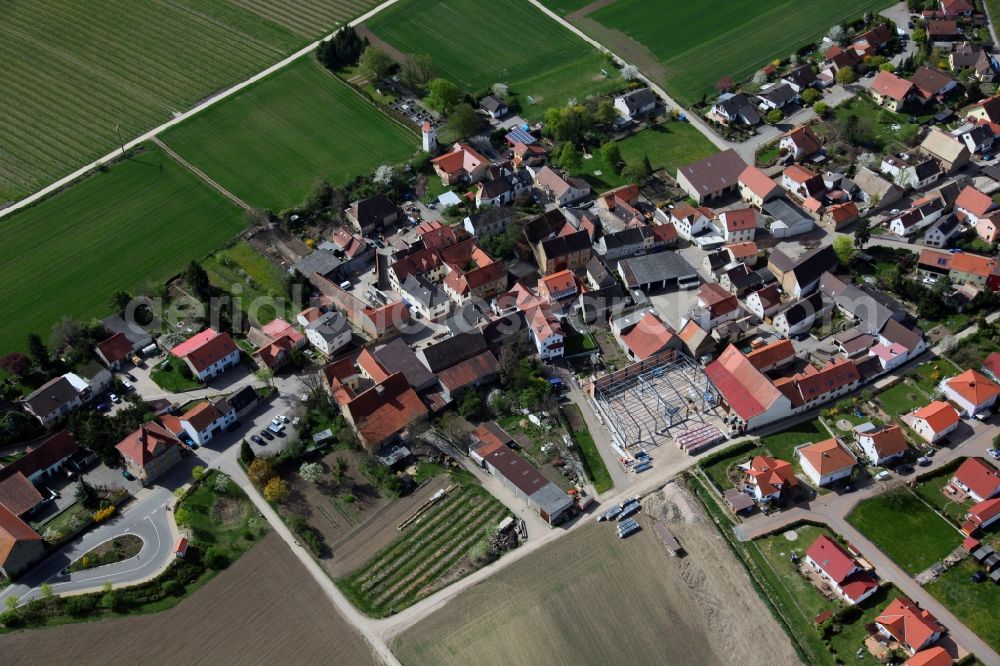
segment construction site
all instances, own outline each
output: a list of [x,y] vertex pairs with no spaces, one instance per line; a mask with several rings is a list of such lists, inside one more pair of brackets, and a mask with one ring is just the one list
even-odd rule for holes
[[594,380],[588,389],[598,414],[612,434],[611,443],[626,464],[634,465],[633,471],[641,471],[648,462],[648,450],[671,442],[687,454],[696,454],[724,440],[722,418],[719,414],[719,394],[699,365],[683,353],[668,350]]

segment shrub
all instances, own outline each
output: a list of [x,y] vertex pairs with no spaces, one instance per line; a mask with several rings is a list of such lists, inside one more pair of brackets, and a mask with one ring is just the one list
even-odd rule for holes
[[66,612],[75,617],[80,617],[85,616],[93,612],[97,608],[98,600],[94,595],[82,595],[69,597],[65,599],[63,607]]
[[94,513],[92,517],[95,523],[101,523],[105,521],[111,517],[116,511],[116,507],[112,505],[101,509]]
[[206,471],[205,466],[197,465],[193,467],[191,472],[192,476],[195,480],[199,480],[204,477]]
[[185,590],[183,584],[176,580],[166,580],[161,584],[161,588],[164,594],[168,596],[182,596]]
[[228,557],[222,550],[215,546],[211,546],[205,550],[203,558],[206,565],[213,569],[218,570],[226,568],[230,562]]
[[248,471],[248,475],[255,485],[259,487],[263,487],[274,477],[275,473],[272,465],[268,460],[261,458],[256,458],[249,466]]
[[263,491],[263,495],[266,500],[271,503],[279,503],[287,499],[290,493],[288,484],[281,477],[273,476],[267,483]]

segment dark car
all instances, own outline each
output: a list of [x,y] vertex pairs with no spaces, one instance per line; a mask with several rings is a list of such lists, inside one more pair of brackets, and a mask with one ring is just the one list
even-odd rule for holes
[[259,445],[264,445],[265,443],[263,439],[260,436],[256,435],[252,435],[250,440]]
[[272,440],[274,439],[274,435],[269,431],[267,429],[263,429],[260,433],[261,436],[268,440]]
[[896,472],[901,475],[911,474],[914,470],[913,466],[908,464],[903,464],[896,467]]
[[126,378],[130,381],[132,382],[136,382],[137,380],[135,376],[134,376],[130,373],[125,373]]

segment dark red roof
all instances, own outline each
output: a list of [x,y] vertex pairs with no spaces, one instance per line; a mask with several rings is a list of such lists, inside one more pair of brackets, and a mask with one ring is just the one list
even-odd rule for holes
[[0,468],[0,480],[6,479],[18,472],[23,473],[27,478],[37,472],[48,468],[76,452],[79,448],[78,444],[68,431],[64,430],[50,437],[37,446],[31,449],[23,456],[4,467]]
[[107,363],[112,364],[125,359],[132,351],[132,344],[124,334],[120,332],[97,344],[97,348]]

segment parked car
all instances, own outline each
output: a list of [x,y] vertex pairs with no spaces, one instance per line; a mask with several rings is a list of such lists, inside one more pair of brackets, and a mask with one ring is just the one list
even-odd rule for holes
[[263,439],[260,436],[256,435],[252,435],[250,440],[259,445],[264,445],[265,443]]
[[289,419],[286,415],[282,414],[283,415],[276,416],[274,420],[274,422],[278,424],[285,423],[285,424],[289,423]]
[[995,459],[996,459],[1000,460],[1000,449],[992,448],[990,448],[986,450],[988,454]]
[[110,405],[106,402],[102,402],[96,405],[95,409],[100,412],[106,412],[110,410]]
[[261,436],[268,440],[273,440],[274,436],[269,430],[265,428],[260,433]]
[[127,380],[123,380],[122,385],[125,390],[130,392],[134,390],[134,386]]
[[921,466],[929,466],[932,462],[930,458],[926,456],[921,456],[917,458],[916,463]]
[[882,470],[875,475],[875,480],[880,481],[887,480],[892,476],[888,470]]
[[292,423],[293,427],[298,428],[298,427],[300,423],[300,417],[296,416],[292,421]]
[[896,470],[898,474],[902,475],[906,475],[911,473],[915,470],[911,465],[907,464],[904,464],[897,466]]
[[130,373],[125,373],[126,378],[130,381],[133,382],[137,381],[136,377],[134,376]]
[[121,401],[120,400],[119,396],[115,393],[111,393],[109,396],[110,400],[114,403],[118,403]]

